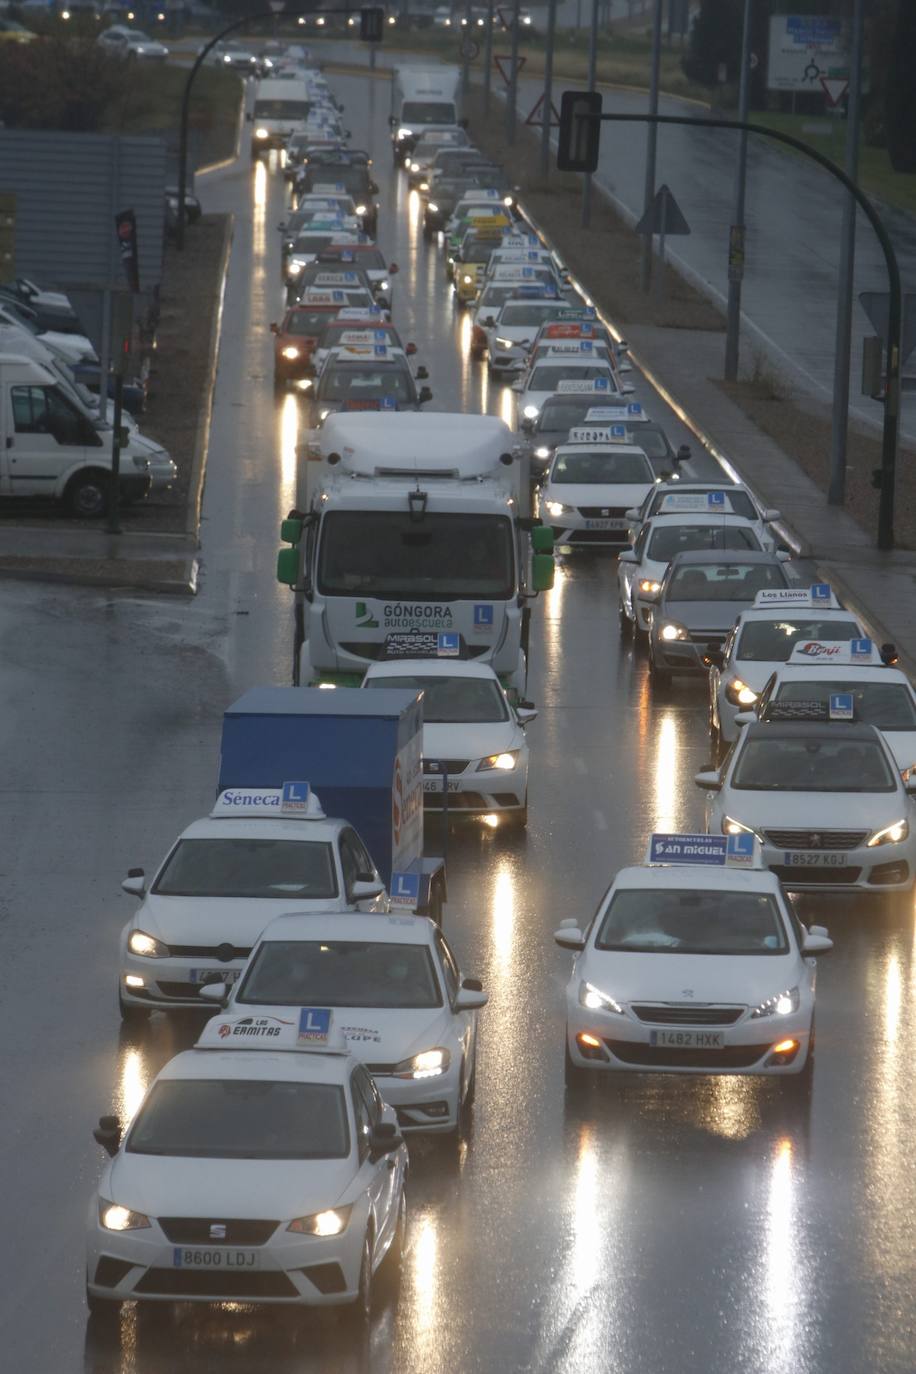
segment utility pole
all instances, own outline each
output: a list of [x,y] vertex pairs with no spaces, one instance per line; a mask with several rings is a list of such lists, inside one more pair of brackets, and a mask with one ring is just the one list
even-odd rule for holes
[[461,46],[462,56],[462,79],[461,86],[463,103],[467,102],[470,86],[470,71],[472,31],[471,24],[471,0],[465,0]]
[[[649,115],[654,118],[658,113],[659,95],[663,0],[655,0],[650,78]],[[658,128],[656,123],[650,123],[647,133],[644,202],[644,214],[648,215],[655,196],[655,188]],[[652,236],[650,232],[643,239],[641,259],[641,288],[644,293],[649,291],[651,279],[652,247]]]
[[[738,158],[736,176],[734,217],[730,232],[726,332],[725,381],[735,382],[738,377],[742,283],[744,271],[745,204],[746,196],[748,135],[743,129],[739,134]],[[744,0],[742,40],[740,66],[738,121],[747,124],[749,107],[752,0]]]
[[485,41],[484,74],[484,115],[489,115],[491,96],[491,91],[493,56],[493,31],[495,0],[488,0],[487,21],[487,29]]
[[547,27],[545,54],[545,78],[542,113],[541,175],[546,181],[549,175],[550,153],[550,133],[552,110],[553,65],[556,30],[557,0],[548,0]]
[[[827,498],[830,504],[843,505],[845,498],[847,451],[856,219],[856,205],[853,197],[849,195],[844,198],[839,269],[831,446],[831,472]],[[845,172],[852,181],[857,182],[860,130],[865,0],[853,0],[845,159]]]
[[513,0],[510,67],[511,67],[509,89],[506,110],[506,139],[508,144],[513,145],[515,141],[516,127],[518,81],[518,59],[520,16],[520,0]]
[[[588,91],[593,92],[596,86],[596,71],[599,5],[599,0],[592,0],[591,29],[588,71]],[[590,225],[592,185],[592,173],[585,173],[582,202],[581,223],[584,228]],[[659,8],[662,0],[658,0]]]

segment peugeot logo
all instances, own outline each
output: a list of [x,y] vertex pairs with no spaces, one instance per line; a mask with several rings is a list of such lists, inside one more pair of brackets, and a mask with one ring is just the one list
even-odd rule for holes
[[601,517],[608,517],[610,513],[609,509],[601,509]]
[[226,1223],[211,1223],[209,1229],[209,1238],[212,1240],[222,1240],[226,1239],[227,1231]]
[[814,847],[820,847],[822,844],[822,836],[818,833],[812,833],[810,839],[811,845]]

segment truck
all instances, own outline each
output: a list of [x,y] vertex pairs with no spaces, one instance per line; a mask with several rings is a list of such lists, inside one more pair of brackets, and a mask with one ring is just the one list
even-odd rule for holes
[[253,159],[269,149],[284,147],[288,138],[305,125],[312,102],[310,87],[306,80],[273,78],[261,80],[257,88],[252,111],[246,117],[252,124],[251,155]]
[[422,694],[400,688],[368,691],[259,687],[250,690],[224,712],[218,786],[221,797],[227,790],[256,788],[283,789],[295,780],[300,805],[306,805],[311,791],[319,795],[324,815],[344,817],[363,840],[389,892],[393,906],[428,914],[440,922],[446,895],[444,861],[423,856]]
[[406,654],[417,638],[450,634],[466,657],[489,662],[514,700],[525,695],[531,604],[538,594],[553,586],[553,534],[530,514],[528,462],[505,423],[492,415],[378,411],[374,413],[332,413],[315,432],[298,467],[297,505],[282,524],[277,580],[293,589],[293,682],[298,685],[359,686],[370,662]]
[[391,84],[391,110],[389,118],[394,165],[402,163],[424,133],[434,130],[466,125],[467,121],[460,118],[458,99],[461,75],[457,68],[444,66],[428,69],[411,66],[403,66],[394,68]]

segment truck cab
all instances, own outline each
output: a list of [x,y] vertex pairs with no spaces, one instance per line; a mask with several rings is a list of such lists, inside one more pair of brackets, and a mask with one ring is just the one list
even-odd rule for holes
[[458,69],[443,66],[428,70],[411,67],[399,67],[395,69],[391,83],[392,101],[389,122],[391,130],[392,148],[395,165],[403,164],[420,139],[430,132],[464,126],[465,121],[460,121],[457,100],[460,75]]

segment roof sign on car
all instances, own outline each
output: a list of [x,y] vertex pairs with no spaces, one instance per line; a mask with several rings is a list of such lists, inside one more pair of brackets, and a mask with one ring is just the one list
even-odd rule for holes
[[610,378],[600,377],[592,380],[566,379],[559,382],[556,388],[556,394],[587,394],[608,393],[611,389]]
[[319,272],[314,279],[314,284],[318,286],[335,286],[360,284],[357,272],[344,270],[335,272]]
[[276,819],[323,819],[325,815],[318,797],[307,782],[285,782],[281,788],[266,788],[238,787],[225,789],[220,792],[210,814],[212,818],[238,817]]
[[761,866],[759,842],[753,834],[743,832],[735,835],[653,833],[650,839],[647,863],[657,865],[662,864],[699,866],[738,867],[753,868]]
[[666,493],[663,497],[659,510],[659,514],[684,513],[690,512],[704,514],[733,513],[733,508],[730,501],[724,492],[709,492],[705,493]]
[[388,337],[388,331],[384,329],[368,329],[364,330],[345,330],[341,332],[338,343],[342,347],[351,348],[355,346],[366,345],[372,346],[379,345],[383,346]]
[[591,355],[595,352],[593,340],[585,339],[566,343],[550,343],[545,346],[540,358],[547,359],[555,357]]
[[630,403],[623,405],[590,408],[586,414],[585,419],[587,423],[599,423],[644,421],[648,418],[644,413],[642,405],[638,403]]
[[855,639],[850,641],[829,641],[807,640],[796,643],[793,647],[788,661],[790,665],[802,665],[814,663],[827,663],[845,666],[884,666],[884,661],[871,639]]
[[568,438],[569,443],[591,444],[591,443],[604,445],[626,443],[628,439],[628,433],[626,427],[622,425],[613,425],[608,427],[575,427],[570,430]]
[[341,1055],[347,1055],[349,1051],[344,1033],[334,1025],[332,1009],[317,1007],[303,1007],[283,1016],[271,1015],[215,1016],[206,1023],[195,1045],[196,1049],[293,1051]]
[[756,594],[753,609],[777,608],[786,606],[809,607],[815,606],[828,609],[842,609],[828,584],[817,584],[811,587],[775,588],[763,589]]

